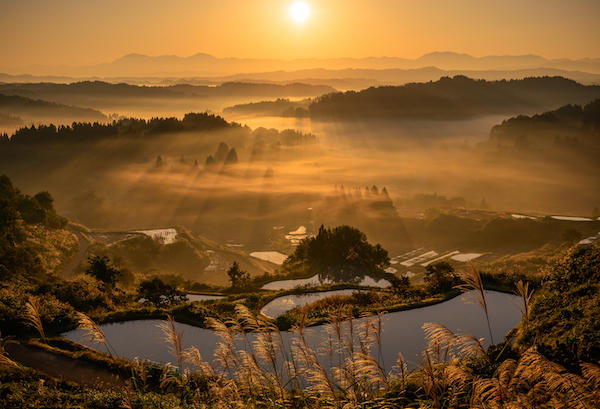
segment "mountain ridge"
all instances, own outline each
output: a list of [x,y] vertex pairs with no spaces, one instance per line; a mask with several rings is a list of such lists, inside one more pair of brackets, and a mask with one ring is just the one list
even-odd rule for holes
[[586,58],[577,60],[565,59],[549,59],[536,55],[495,55],[479,57],[448,51],[425,54],[415,59],[396,57],[332,58],[328,59],[312,58],[290,60],[241,58],[233,57],[219,58],[206,53],[199,53],[186,57],[171,55],[150,56],[136,53],[127,54],[110,62],[86,66],[52,66],[34,65],[23,67],[0,67],[0,71],[10,74],[20,74],[66,76],[170,76],[175,75],[211,76],[274,71],[282,70],[287,71],[322,68],[327,69],[343,69],[347,68],[364,69],[413,69],[431,66],[445,70],[473,70],[541,68],[558,68],[600,74],[600,58]]

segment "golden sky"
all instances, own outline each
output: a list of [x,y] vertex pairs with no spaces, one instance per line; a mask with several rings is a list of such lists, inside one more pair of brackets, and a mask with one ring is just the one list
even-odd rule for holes
[[112,61],[130,53],[152,55],[176,55],[185,57],[198,53],[206,53],[219,57],[293,59],[383,56],[413,58],[435,51],[451,51],[475,56],[536,54],[546,58],[600,58],[600,0],[305,0],[312,12],[304,23],[295,22],[288,13],[293,0],[56,0],[1,0],[0,7],[0,67],[14,67],[34,64],[51,65],[89,65]]

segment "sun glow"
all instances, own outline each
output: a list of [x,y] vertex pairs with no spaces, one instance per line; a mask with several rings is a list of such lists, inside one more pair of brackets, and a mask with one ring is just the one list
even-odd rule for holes
[[310,13],[310,7],[304,2],[300,1],[295,3],[291,6],[290,11],[291,17],[298,22],[302,22],[306,20]]

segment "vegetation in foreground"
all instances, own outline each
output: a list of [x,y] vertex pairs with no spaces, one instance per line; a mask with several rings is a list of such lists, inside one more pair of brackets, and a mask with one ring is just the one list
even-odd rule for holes
[[[600,248],[596,246],[577,246],[547,274],[530,306],[531,294],[522,282],[518,291],[524,300],[524,319],[518,329],[515,343],[508,337],[502,342],[485,349],[479,340],[467,334],[454,334],[444,327],[433,323],[423,326],[429,342],[418,368],[409,371],[401,354],[393,369],[385,370],[377,360],[381,328],[381,314],[368,316],[359,324],[348,305],[340,305],[328,320],[331,337],[322,350],[308,344],[310,330],[304,321],[294,328],[290,354],[286,353],[281,332],[269,321],[256,315],[242,304],[237,305],[234,318],[226,321],[209,318],[209,325],[220,337],[214,367],[207,364],[195,349],[182,350],[180,336],[170,316],[163,324],[166,346],[173,354],[177,365],[160,372],[138,363],[124,367],[129,386],[106,391],[85,388],[24,368],[18,368],[5,358],[1,377],[3,398],[10,407],[62,407],[66,405],[85,407],[240,407],[414,407],[544,407],[597,407],[600,390],[600,372],[596,324],[586,310],[576,306],[581,302],[592,310],[598,302],[598,291],[591,291],[581,300],[564,297],[561,291],[561,279],[570,280],[572,289],[595,287],[597,266],[600,261]],[[563,310],[569,306],[580,314],[569,324],[571,332],[548,332],[547,328],[564,321]],[[91,335],[102,342],[106,341],[100,329],[84,315],[79,315],[81,322],[86,322]],[[543,351],[563,352],[562,366],[550,360]],[[245,346],[251,345],[248,331],[259,332],[251,351],[235,343],[240,338]],[[588,354],[568,355],[571,346],[586,344]],[[469,277],[463,277],[470,288],[478,287],[477,269]],[[557,297],[562,299],[563,308],[550,309]],[[358,342],[352,342],[349,332],[356,334]],[[116,357],[108,356],[102,360],[116,361]]]
[[[84,359],[80,352],[51,336],[80,322],[101,342],[104,336],[93,320],[157,316],[168,313],[197,325],[204,320],[221,336],[215,367],[207,365],[195,350],[184,351],[172,317],[163,323],[167,347],[173,352],[178,367],[159,370],[146,364],[129,363],[112,356],[86,352],[84,358],[120,370],[129,385],[105,390],[85,388],[15,364],[1,351],[0,396],[7,407],[217,407],[240,406],[267,407],[407,407],[594,407],[598,406],[600,343],[596,319],[599,304],[597,271],[600,260],[599,246],[575,246],[561,261],[536,273],[495,274],[494,269],[483,273],[471,268],[471,277],[460,276],[444,261],[428,266],[425,284],[417,287],[404,280],[393,281],[392,291],[376,296],[375,292],[356,293],[350,298],[332,298],[317,305],[294,311],[287,325],[293,325],[294,339],[290,355],[284,352],[280,330],[274,323],[255,314],[265,298],[250,293],[244,305],[229,302],[181,303],[179,289],[153,279],[145,281],[136,294],[124,291],[119,272],[105,257],[91,257],[86,275],[65,280],[56,273],[76,249],[63,223],[53,224],[48,220],[57,220],[51,205],[41,206],[46,193],[33,199],[23,195],[3,176],[2,197],[5,202],[2,235],[3,284],[0,293],[3,336],[31,337],[36,331],[41,339],[29,342]],[[384,370],[377,360],[381,327],[381,312],[389,306],[438,298],[460,283],[479,290],[482,297],[484,280],[502,283],[521,277],[534,278],[535,298],[525,282],[519,281],[518,291],[524,301],[524,319],[516,332],[514,343],[510,338],[486,350],[473,336],[453,333],[434,323],[424,326],[430,345],[423,353],[421,366],[409,372],[401,355],[395,368]],[[364,258],[370,261],[359,266],[378,269],[387,266],[387,253],[379,247],[369,245],[360,232],[346,225],[335,229],[321,229],[318,237],[304,241],[291,261],[318,265],[328,258],[343,263]],[[332,342],[320,349],[307,343],[308,325],[318,316],[330,324]],[[15,210],[19,203],[36,201],[45,211],[38,221],[26,219],[27,209]],[[248,330],[259,332],[253,351],[238,348],[232,340],[239,338],[249,345]],[[165,291],[173,294],[173,298],[151,297]],[[149,303],[139,304],[135,297],[148,296]],[[356,318],[371,310],[360,326]],[[359,342],[352,342],[347,331],[357,334]],[[5,274],[18,265],[18,274]],[[234,277],[248,279],[241,270]],[[321,240],[315,255],[313,242]],[[347,238],[352,236],[354,245],[348,247]]]
[[[329,338],[318,349],[309,343],[310,331],[303,322],[294,328],[289,353],[279,330],[267,320],[254,314],[242,304],[237,306],[235,316],[227,321],[209,319],[209,325],[219,336],[215,367],[206,363],[195,348],[183,351],[181,337],[170,315],[162,325],[166,346],[172,353],[177,365],[151,375],[148,366],[131,365],[127,377],[129,386],[108,391],[86,389],[24,369],[8,367],[2,371],[3,395],[8,405],[29,402],[22,407],[58,407],[66,404],[103,408],[118,405],[125,407],[346,407],[382,408],[391,407],[468,408],[473,407],[495,408],[566,407],[594,408],[600,404],[600,371],[597,340],[589,339],[589,334],[597,331],[587,319],[572,321],[572,331],[588,337],[590,355],[570,356],[569,369],[548,359],[543,352],[549,341],[561,346],[573,339],[572,334],[549,334],[544,329],[562,314],[560,309],[552,316],[544,316],[548,297],[558,297],[556,277],[568,277],[576,288],[588,282],[594,286],[600,251],[598,245],[574,248],[548,275],[538,292],[542,294],[529,305],[531,294],[522,282],[517,291],[525,302],[523,310],[524,318],[517,331],[517,342],[513,343],[510,336],[499,344],[484,349],[480,340],[468,334],[455,334],[437,323],[423,325],[429,344],[422,354],[420,367],[409,371],[401,353],[393,369],[385,370],[377,359],[382,328],[381,313],[356,321],[348,305],[340,306],[329,319]],[[485,306],[485,294],[476,269],[464,281],[470,289],[475,288],[479,304]],[[81,322],[99,342],[107,342],[99,328],[84,315],[80,315]],[[591,292],[586,304],[597,305],[599,292]],[[250,340],[249,331],[258,332],[255,340]]]

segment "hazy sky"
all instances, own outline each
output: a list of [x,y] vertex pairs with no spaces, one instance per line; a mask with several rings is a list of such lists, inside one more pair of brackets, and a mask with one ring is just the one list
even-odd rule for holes
[[296,23],[288,13],[294,0],[29,0],[0,0],[0,67],[13,67],[33,64],[54,65],[86,65],[112,61],[129,53],[187,56],[202,52],[220,57],[295,59],[315,57],[320,58],[387,56],[414,58],[433,51],[452,51],[476,56],[537,54],[547,58],[600,58],[600,0],[338,0],[305,0],[312,12],[304,23]]

